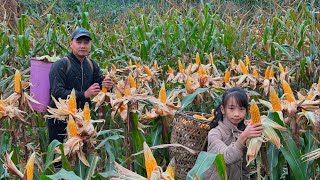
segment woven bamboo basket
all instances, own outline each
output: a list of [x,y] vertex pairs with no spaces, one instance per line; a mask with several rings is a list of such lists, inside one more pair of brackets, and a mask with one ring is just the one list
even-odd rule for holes
[[[193,117],[195,114],[204,116],[204,117],[208,118],[212,115],[208,114],[195,112],[178,112],[175,116],[173,122],[173,126],[171,136],[170,143],[178,143],[196,151],[203,151],[207,141],[207,135],[210,129],[209,125],[210,123],[209,121],[201,120]],[[187,173],[191,170],[195,163],[197,158],[198,154],[192,154],[188,151],[183,148],[179,147],[170,147],[169,150],[170,159],[174,157],[176,161],[175,178],[186,179]]]

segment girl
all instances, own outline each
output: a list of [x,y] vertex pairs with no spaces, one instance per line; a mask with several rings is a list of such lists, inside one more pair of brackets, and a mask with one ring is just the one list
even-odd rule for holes
[[[222,101],[219,106],[215,110],[215,118],[210,125],[211,129],[208,134],[208,152],[219,154],[223,154],[225,160],[227,172],[227,178],[230,180],[236,180],[249,179],[249,170],[246,166],[245,157],[246,152],[246,148],[245,144],[247,139],[260,136],[262,132],[263,128],[260,124],[251,125],[250,123],[246,126],[244,123],[248,110],[249,105],[247,96],[244,90],[236,87],[226,90],[222,97]],[[209,180],[221,179],[214,165],[213,165],[205,172],[204,179]]]

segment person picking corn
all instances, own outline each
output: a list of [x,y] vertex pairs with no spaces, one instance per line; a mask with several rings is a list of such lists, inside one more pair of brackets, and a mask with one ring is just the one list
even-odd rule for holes
[[[75,89],[77,109],[79,108],[83,108],[86,102],[90,102],[88,103],[91,104],[90,98],[98,94],[101,90],[104,87],[110,90],[113,86],[113,81],[109,78],[104,78],[101,72],[98,64],[94,61],[88,58],[91,48],[91,35],[89,31],[83,28],[78,28],[72,33],[70,43],[71,53],[65,57],[55,62],[52,66],[50,70],[49,76],[50,84],[50,90],[51,96],[58,100],[58,98],[67,99],[67,96],[71,93],[72,89]],[[56,120],[48,117],[48,121],[49,143],[50,143],[55,139],[63,143],[64,138],[66,134],[66,130],[67,123],[62,121],[54,121]],[[55,108],[55,104],[51,97],[50,107]]]
[[[248,110],[249,106],[248,98],[245,92],[242,88],[234,87],[236,88],[227,89],[224,93],[222,97],[222,101],[219,106],[215,109],[215,113],[214,120],[211,122],[210,127],[211,129],[208,134],[208,146],[207,151],[212,153],[219,154],[223,154],[225,160],[227,172],[227,179],[231,180],[235,180],[250,179],[249,174],[249,170],[246,164],[246,141],[251,138],[260,137],[263,131],[262,123],[258,123],[245,125],[244,121],[247,115]],[[204,178],[206,180],[212,180],[221,179],[216,168],[213,164],[205,173]]]

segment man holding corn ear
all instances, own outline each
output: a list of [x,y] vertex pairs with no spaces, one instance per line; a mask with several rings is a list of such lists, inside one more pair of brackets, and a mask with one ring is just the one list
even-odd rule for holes
[[[85,102],[89,102],[91,105],[90,98],[97,95],[100,91],[103,86],[109,89],[113,88],[113,81],[109,78],[104,78],[101,72],[98,64],[94,61],[88,58],[91,48],[91,35],[89,31],[83,28],[78,28],[72,34],[70,43],[71,53],[65,57],[55,62],[52,66],[50,70],[49,76],[50,84],[50,92],[52,96],[56,99],[60,98],[63,99],[67,99],[67,96],[71,93],[72,89],[75,89],[76,97],[77,108],[84,108]],[[56,139],[62,143],[64,139],[66,133],[65,129],[67,125],[64,121],[58,121],[48,118],[49,143]],[[51,98],[50,107],[55,108],[55,104]]]

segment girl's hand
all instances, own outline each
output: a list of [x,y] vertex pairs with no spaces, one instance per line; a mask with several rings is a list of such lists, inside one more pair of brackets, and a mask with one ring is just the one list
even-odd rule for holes
[[244,131],[240,134],[239,139],[241,144],[245,144],[245,143],[247,139],[261,136],[262,132],[263,132],[263,128],[261,123],[256,124],[252,125],[253,124],[249,123]]

